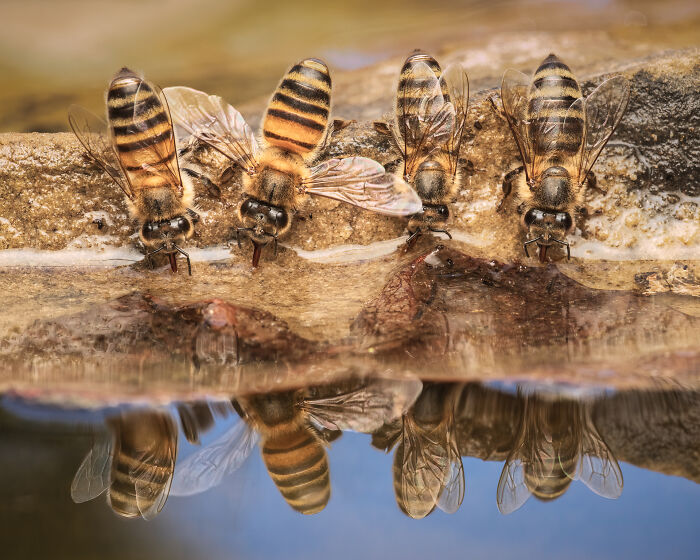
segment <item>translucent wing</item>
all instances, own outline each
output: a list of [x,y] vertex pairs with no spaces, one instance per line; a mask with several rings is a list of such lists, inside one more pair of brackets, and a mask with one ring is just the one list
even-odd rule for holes
[[462,459],[457,446],[454,430],[454,424],[452,423],[447,432],[447,445],[449,467],[443,488],[439,496],[437,505],[443,511],[447,513],[455,513],[459,508],[463,502],[465,491],[465,480]]
[[529,168],[533,159],[528,127],[528,92],[531,78],[520,72],[510,69],[504,73],[501,88],[501,99],[506,118],[515,139],[529,178]]
[[623,488],[623,478],[619,465],[612,452],[608,447],[589,418],[582,425],[581,447],[578,464],[576,470],[576,478],[580,479],[587,487],[597,494],[605,498],[616,499],[621,495]]
[[[240,113],[220,97],[185,87],[171,87],[165,89],[176,123],[190,135],[211,146],[242,167],[250,174],[255,173],[259,148],[252,131]],[[178,137],[178,142],[183,142],[187,139]]]
[[401,416],[409,409],[420,393],[423,384],[418,380],[410,380],[402,381],[377,379],[358,389],[330,397],[305,400],[301,406],[315,423],[329,430],[351,430],[364,433],[372,433]]
[[523,463],[520,458],[512,454],[505,462],[498,484],[497,491],[497,503],[499,511],[503,514],[508,514],[513,512],[520,508],[527,500],[530,496],[530,492],[525,483]]
[[425,62],[413,62],[411,66],[410,79],[400,83],[397,94],[397,102],[396,113],[398,134],[402,141],[401,146],[405,166],[404,177],[412,176],[419,161],[436,150],[444,148],[452,136],[455,125],[455,107],[443,97],[440,81],[434,71]]
[[134,482],[137,506],[143,518],[147,520],[153,519],[163,508],[169,495],[173,478],[177,449],[177,438],[161,443],[152,449],[145,452],[138,462],[136,467],[130,471],[130,476]]
[[579,182],[583,182],[588,172],[592,167],[622,118],[626,109],[630,95],[630,86],[628,80],[622,76],[616,76],[607,80],[600,85],[584,100],[577,102],[583,104],[585,125],[584,144],[581,152],[578,176]]
[[[142,80],[134,96],[134,118],[128,129],[135,137],[148,131],[151,126],[140,112],[142,107],[147,106],[147,100],[154,93],[158,98],[168,119],[167,128],[163,133],[159,134],[160,141],[154,142],[152,137],[147,137],[142,141],[134,141],[135,149],[130,153],[135,160],[123,168],[131,183],[135,184],[136,180],[143,181],[143,172],[163,178],[166,183],[176,189],[181,197],[183,193],[183,188],[178,164],[174,130],[167,100],[161,89],[156,84]],[[132,170],[132,166],[137,168]]]
[[111,177],[128,198],[133,199],[133,191],[122,169],[113,147],[111,136],[106,123],[101,119],[89,111],[78,105],[72,105],[69,109],[69,114],[68,118],[71,128],[82,145],[91,158]]
[[456,174],[460,151],[464,136],[466,125],[469,97],[469,83],[467,74],[460,64],[452,64],[442,74],[440,81],[446,83],[450,101],[454,108],[454,125],[450,136],[447,142],[447,148],[449,155],[451,172],[453,176]]
[[104,492],[110,484],[110,475],[113,439],[109,434],[103,434],[102,438],[95,443],[84,459],[74,477],[71,486],[71,498],[76,503],[81,503],[92,500]]
[[400,469],[400,486],[403,499],[403,506],[407,514],[416,519],[425,517],[433,510],[438,503],[441,495],[452,474],[452,468],[446,443],[434,433],[428,433],[417,427],[414,421],[407,415],[404,419],[403,437],[396,451],[395,462]]
[[179,496],[187,496],[203,492],[221,483],[224,477],[238,469],[244,462],[259,439],[259,435],[242,420],[238,420],[235,425],[218,439],[189,456],[177,465],[171,490],[172,495]]
[[352,157],[330,159],[312,168],[309,179],[304,185],[305,193],[317,195],[348,203],[361,208],[388,215],[401,216],[414,214],[422,208],[421,199],[404,181],[392,174],[388,174],[382,165],[372,159],[356,156]]

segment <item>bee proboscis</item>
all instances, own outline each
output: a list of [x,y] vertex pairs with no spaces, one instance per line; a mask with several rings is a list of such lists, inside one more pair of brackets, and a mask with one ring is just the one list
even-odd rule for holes
[[386,173],[382,165],[369,158],[356,156],[331,159],[314,164],[329,135],[331,81],[327,66],[318,59],[305,59],[292,67],[283,78],[271,99],[263,119],[261,145],[239,112],[218,97],[185,87],[166,88],[165,92],[170,102],[176,122],[185,133],[183,142],[192,137],[214,148],[243,169],[243,188],[247,196],[238,207],[239,234],[247,234],[254,246],[253,267],[257,266],[262,246],[270,242],[276,247],[278,237],[289,231],[292,221],[291,212],[301,206],[307,194],[327,197],[380,213],[400,216],[415,213],[420,204],[418,197],[402,180]]

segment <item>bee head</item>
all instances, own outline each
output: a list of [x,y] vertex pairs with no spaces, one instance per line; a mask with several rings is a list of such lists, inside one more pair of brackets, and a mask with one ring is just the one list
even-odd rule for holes
[[140,239],[145,246],[150,249],[156,249],[164,245],[164,252],[170,252],[175,251],[174,245],[180,244],[191,237],[193,233],[193,225],[192,221],[188,216],[180,215],[168,220],[154,221],[145,222],[141,228],[140,233]]
[[569,244],[565,240],[566,235],[573,229],[573,220],[570,213],[561,211],[551,211],[538,208],[532,208],[527,211],[523,217],[523,226],[528,230],[528,239],[524,245],[525,252],[529,257],[528,248],[528,244],[537,243],[539,250],[539,257],[541,262],[545,262],[547,249],[553,244],[558,244],[567,247],[567,259],[569,256]]
[[250,238],[259,245],[264,245],[281,234],[287,231],[290,226],[291,222],[290,216],[286,209],[251,198],[248,198],[241,203],[239,210],[239,217],[243,230],[247,231]]
[[438,162],[431,160],[426,160],[420,164],[415,174],[413,183],[416,191],[421,198],[425,200],[434,200],[442,198],[447,189],[447,178],[444,167]]
[[193,235],[194,231],[192,219],[188,216],[184,215],[179,215],[168,220],[148,221],[143,224],[139,233],[140,240],[148,251],[147,256],[161,251],[168,255],[172,271],[176,273],[177,267],[175,257],[176,253],[182,253],[187,259],[189,269],[189,257],[179,246]]

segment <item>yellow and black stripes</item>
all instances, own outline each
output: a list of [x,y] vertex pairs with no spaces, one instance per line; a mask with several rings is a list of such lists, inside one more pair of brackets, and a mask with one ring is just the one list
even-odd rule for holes
[[305,514],[312,514],[321,511],[326,505],[330,496],[329,466],[324,446],[314,432],[299,425],[296,430],[271,437],[265,440],[262,447],[262,456],[271,478],[289,505],[298,512]]
[[440,82],[441,92],[445,102],[450,102],[449,91],[446,82],[440,79],[442,75],[442,70],[438,62],[431,56],[422,52],[416,52],[408,57],[402,67],[399,80],[397,94],[398,98],[422,100],[430,92],[426,92],[426,87],[434,83],[432,79],[428,81],[423,78],[416,77],[415,65],[419,63],[424,63],[430,68]]
[[121,163],[128,175],[134,189],[169,186],[167,169],[177,167],[173,129],[167,110],[155,88],[127,68],[123,68],[115,77],[110,85],[107,96],[108,118],[116,149]]
[[171,418],[165,414],[144,412],[108,422],[115,436],[111,469],[111,482],[109,492],[110,505],[117,514],[126,517],[139,517],[156,503],[168,489],[170,480],[173,476],[177,442],[177,429]]
[[305,59],[291,68],[284,77],[270,101],[264,118],[262,130],[264,139],[271,145],[296,153],[303,154],[311,152],[317,148],[325,136],[329,121],[331,90],[331,80],[328,68],[323,62],[317,59]]
[[570,106],[582,97],[581,89],[570,68],[555,55],[551,53],[540,65],[535,73],[529,94],[528,109],[529,124],[535,144],[535,150],[539,153],[553,150],[559,158],[563,158],[575,154],[580,148],[583,132],[583,114],[581,104],[574,108]]

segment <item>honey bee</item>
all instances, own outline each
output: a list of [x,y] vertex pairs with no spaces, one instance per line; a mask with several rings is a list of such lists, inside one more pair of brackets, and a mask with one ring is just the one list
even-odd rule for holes
[[630,93],[629,83],[623,76],[615,76],[605,81],[586,97],[582,96],[581,89],[569,67],[552,53],[540,65],[532,79],[511,69],[504,74],[501,90],[503,111],[519,149],[523,165],[507,173],[503,182],[504,197],[498,207],[499,211],[512,191],[518,200],[522,226],[527,232],[527,239],[524,243],[525,254],[529,257],[528,246],[534,243],[538,245],[540,262],[545,262],[548,248],[555,244],[565,247],[570,259],[570,247],[565,238],[575,227],[573,211],[581,206],[584,189],[595,185],[595,177],[591,169],[603,148],[619,123],[626,109]]
[[580,480],[595,493],[604,497],[614,499],[621,495],[623,486],[622,473],[614,455],[598,432],[591,418],[589,406],[573,401],[550,401],[533,396],[525,397],[523,414],[516,443],[505,464],[497,487],[497,501],[499,510],[506,515],[520,508],[531,494],[543,501],[550,501],[564,494],[573,480]]
[[167,253],[173,273],[177,271],[176,253],[182,254],[187,260],[189,275],[191,271],[189,255],[178,246],[192,237],[197,214],[192,210],[193,190],[189,181],[183,182],[179,170],[172,122],[167,103],[160,89],[154,84],[143,79],[127,68],[122,68],[114,77],[107,91],[107,114],[109,129],[103,120],[81,107],[73,105],[69,110],[69,123],[74,133],[89,155],[114,181],[126,195],[131,214],[140,222],[139,237],[146,250],[146,259],[159,252]]
[[81,464],[72,482],[71,495],[74,502],[79,503],[92,500],[107,490],[107,501],[115,513],[127,518],[140,517],[151,519],[161,511],[168,497],[174,471],[177,451],[177,427],[172,417],[164,411],[141,410],[126,412],[106,420],[109,433],[104,439],[98,439]]
[[464,470],[456,439],[457,435],[454,414],[457,386],[438,383],[427,385],[411,409],[394,425],[386,427],[373,435],[373,445],[388,452],[396,446],[393,465],[394,490],[397,503],[402,512],[412,518],[421,519],[433,512],[436,506],[448,513],[455,513],[463,501],[465,491]]
[[464,136],[468,105],[469,87],[467,74],[459,64],[449,66],[444,73],[435,58],[421,52],[415,52],[406,59],[400,73],[395,104],[395,119],[391,128],[381,123],[375,123],[375,130],[390,135],[401,154],[403,179],[415,190],[422,202],[421,209],[410,217],[407,228],[409,245],[425,231],[438,232],[451,236],[445,228],[450,214],[447,204],[453,199],[460,183],[459,155]]
[[253,266],[257,267],[262,247],[272,240],[276,252],[278,237],[286,233],[292,224],[291,212],[301,206],[306,195],[319,195],[384,214],[401,216],[415,213],[420,207],[420,200],[402,180],[386,173],[382,165],[365,157],[332,158],[313,166],[328,137],[331,91],[331,81],[327,65],[318,59],[305,59],[292,67],[283,78],[270,101],[263,119],[261,146],[239,112],[218,97],[185,87],[166,88],[165,92],[171,104],[176,123],[185,131],[183,142],[193,138],[213,147],[244,170],[243,187],[247,197],[239,204],[237,238],[245,232],[253,243]]
[[330,391],[322,388],[261,394],[236,399],[233,404],[244,422],[238,422],[218,440],[186,458],[176,472],[172,490],[172,495],[189,495],[201,492],[219,484],[226,475],[238,469],[259,439],[263,461],[270,476],[285,500],[293,509],[303,514],[314,514],[324,509],[330,498],[330,477],[326,445],[340,435],[342,430],[370,432],[404,412],[418,395],[421,385],[418,381],[393,382],[389,383],[377,380],[360,387]]

